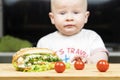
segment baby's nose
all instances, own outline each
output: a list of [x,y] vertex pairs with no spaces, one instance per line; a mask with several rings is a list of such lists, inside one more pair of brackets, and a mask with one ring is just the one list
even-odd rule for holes
[[68,14],[66,18],[66,21],[73,21],[74,20],[72,15],[70,14]]

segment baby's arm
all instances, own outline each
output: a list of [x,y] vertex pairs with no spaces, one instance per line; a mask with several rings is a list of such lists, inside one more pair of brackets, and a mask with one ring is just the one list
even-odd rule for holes
[[88,65],[89,63],[92,64],[96,64],[99,60],[104,59],[104,60],[108,60],[108,54],[105,52],[99,52],[92,54],[87,60]]
[[75,61],[84,61],[82,62],[87,63],[87,59],[79,55],[75,55],[71,61],[73,63]]
[[96,64],[99,60],[103,59],[108,61],[108,56],[107,52],[98,52],[93,54],[88,58],[84,58],[78,55],[74,56],[73,60],[72,58],[72,63],[73,61],[77,61],[81,60],[85,63],[90,64]]

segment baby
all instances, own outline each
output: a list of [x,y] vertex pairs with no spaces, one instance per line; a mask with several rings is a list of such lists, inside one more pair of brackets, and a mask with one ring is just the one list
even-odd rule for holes
[[51,20],[51,22],[56,28],[58,30],[45,36],[41,38],[38,42],[37,47],[44,48],[48,48],[53,50],[56,51],[57,55],[65,62],[69,62],[72,63],[76,60],[80,59],[85,63],[97,63],[100,59],[108,60],[108,54],[107,49],[106,49],[104,44],[100,36],[95,32],[91,30],[85,29],[83,28],[86,23],[87,23],[90,12],[88,11],[87,10],[87,0],[51,0],[51,12],[49,12],[49,16]]

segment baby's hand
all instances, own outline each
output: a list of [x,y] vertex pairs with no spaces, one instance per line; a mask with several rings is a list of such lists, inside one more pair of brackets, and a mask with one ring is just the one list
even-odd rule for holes
[[71,61],[73,63],[75,61],[81,61],[82,60],[85,64],[87,61],[87,60],[79,55],[75,55]]

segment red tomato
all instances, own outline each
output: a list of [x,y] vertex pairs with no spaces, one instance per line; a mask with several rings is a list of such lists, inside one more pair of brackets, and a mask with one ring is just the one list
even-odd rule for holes
[[61,73],[65,71],[66,67],[64,62],[56,62],[54,68],[56,72]]
[[106,72],[107,71],[109,67],[109,63],[105,60],[102,60],[98,61],[97,65],[97,69],[101,72]]
[[75,69],[78,70],[83,70],[85,66],[86,65],[82,62],[84,61],[78,60],[80,61],[75,61],[74,66]]

